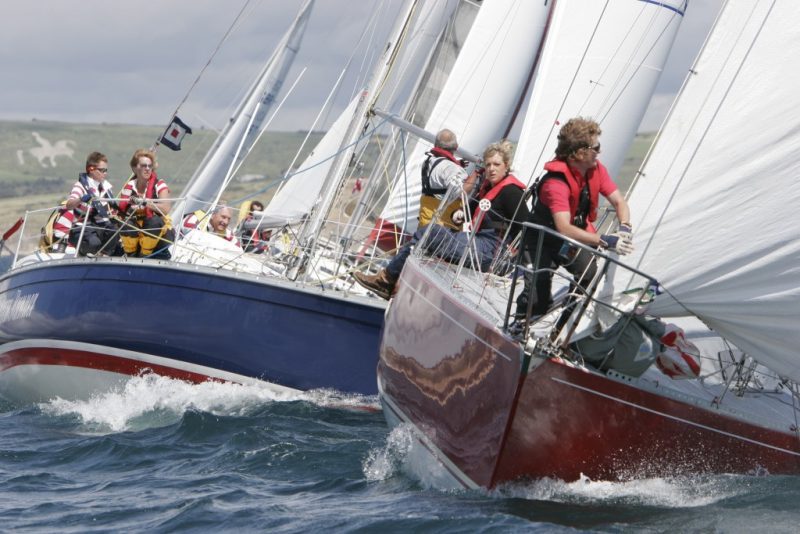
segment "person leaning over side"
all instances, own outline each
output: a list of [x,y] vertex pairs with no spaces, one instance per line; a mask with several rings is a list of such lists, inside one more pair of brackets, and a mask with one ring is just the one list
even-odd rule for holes
[[[456,158],[454,154],[458,147],[456,135],[450,129],[443,129],[436,134],[433,148],[428,152],[421,168],[422,193],[420,199],[420,208],[418,218],[419,226],[426,226],[432,222],[435,213],[448,190],[452,186],[461,186],[466,193],[470,194],[474,186],[474,181],[467,183],[468,176],[464,166],[464,162]],[[463,212],[457,213],[461,208],[461,201],[457,199],[446,207],[441,217],[442,224],[459,230],[463,219]]]
[[[598,157],[601,148],[599,141],[601,130],[596,121],[578,117],[568,121],[559,132],[555,158],[544,165],[546,173],[536,184],[536,194],[529,222],[554,229],[559,233],[580,243],[624,255],[633,251],[629,206]],[[552,270],[554,266],[564,266],[573,276],[576,281],[585,291],[596,274],[594,256],[552,235],[530,230],[525,234],[525,249],[531,260],[535,261],[539,243],[543,238],[537,273],[525,276],[525,289],[517,298],[517,317],[525,317],[532,284],[536,290],[531,316],[545,315],[551,304]],[[596,220],[600,194],[604,196],[615,209],[619,223],[617,233],[599,235],[592,223]]]
[[137,149],[131,158],[130,165],[134,175],[124,186],[121,192],[120,211],[124,220],[121,236],[124,251],[126,255],[166,259],[170,258],[168,247],[174,239],[174,234],[168,214],[171,204],[169,197],[169,189],[165,181],[159,178],[155,171],[157,165],[155,155],[151,150]]
[[69,242],[76,245],[80,239],[78,250],[80,255],[103,253],[109,255],[120,255],[118,248],[118,228],[111,220],[111,206],[106,200],[114,197],[111,184],[107,181],[108,165],[108,158],[100,152],[92,152],[86,157],[85,172],[79,174],[78,181],[74,184],[65,204],[65,210],[71,210],[73,215],[69,232]]
[[[513,151],[511,143],[504,141],[489,145],[483,153],[484,170],[474,172],[467,181],[476,181],[479,174],[483,174],[476,201],[485,199],[491,202],[491,208],[482,217],[476,204],[472,221],[474,226],[470,234],[435,223],[431,226],[427,244],[440,257],[448,261],[458,262],[467,251],[471,234],[481,270],[485,271],[489,269],[496,253],[503,243],[511,243],[521,228],[519,224],[529,216],[524,200],[525,186],[509,172]],[[428,227],[420,227],[408,244],[404,246],[386,267],[376,275],[353,274],[359,284],[387,300],[391,298],[403,267],[413,247],[425,233]]]

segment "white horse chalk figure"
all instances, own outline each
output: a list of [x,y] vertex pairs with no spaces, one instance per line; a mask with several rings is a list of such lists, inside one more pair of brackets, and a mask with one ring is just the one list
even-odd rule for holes
[[[74,161],[73,157],[75,150],[76,142],[72,140],[62,139],[52,143],[37,132],[32,132],[33,137],[40,146],[29,149],[28,152],[35,157],[42,167],[50,167],[55,168],[57,165],[56,158],[59,156],[64,156]],[[49,165],[46,161],[49,160]]]

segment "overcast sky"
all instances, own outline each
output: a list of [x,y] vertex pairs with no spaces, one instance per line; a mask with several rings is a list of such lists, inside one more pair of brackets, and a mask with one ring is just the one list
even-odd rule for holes
[[[3,0],[3,13],[0,19],[0,66],[4,78],[0,86],[0,119],[28,120],[32,119],[98,123],[165,124],[246,2],[238,0]],[[228,118],[230,111],[295,16],[302,0],[251,0],[240,25],[236,27],[179,114],[188,124],[220,128]],[[305,73],[273,124],[276,130],[303,130],[309,127],[364,28],[365,21],[379,0],[317,0],[302,48],[284,87],[288,87],[305,66]],[[723,0],[689,0],[689,6],[642,130],[654,130],[677,91]],[[390,4],[382,13],[385,21],[403,0],[386,0]]]

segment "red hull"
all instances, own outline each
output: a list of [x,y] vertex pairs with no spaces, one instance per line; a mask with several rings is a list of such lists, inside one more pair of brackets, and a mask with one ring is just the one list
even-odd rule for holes
[[452,473],[466,485],[490,486],[523,477],[555,477],[570,481],[585,475],[593,479],[612,480],[702,472],[740,472],[800,473],[800,447],[796,433],[771,429],[726,415],[708,405],[704,407],[681,401],[554,359],[535,359],[530,371],[518,344],[505,337],[488,321],[427,278],[414,257],[405,266],[399,292],[387,313],[380,352],[379,375],[384,402],[400,419],[411,423],[433,444],[435,454],[446,459]]

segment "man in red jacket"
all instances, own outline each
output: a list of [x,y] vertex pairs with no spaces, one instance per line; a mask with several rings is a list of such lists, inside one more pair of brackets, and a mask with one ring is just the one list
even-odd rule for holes
[[[633,252],[629,205],[598,158],[601,148],[599,141],[601,130],[595,121],[578,117],[570,120],[560,129],[555,158],[545,165],[546,173],[536,186],[536,194],[529,221],[555,230],[559,233],[583,244],[623,255]],[[563,266],[572,274],[579,286],[586,290],[596,273],[594,256],[573,246],[553,235],[529,230],[526,234],[526,250],[533,262],[536,258],[540,242],[538,272],[526,278],[526,288],[517,300],[517,315],[525,317],[531,282],[535,289],[535,302],[532,309],[532,316],[544,315],[551,303],[552,269]],[[604,196],[615,210],[619,224],[616,233],[600,235],[592,224],[597,218],[599,195]]]

